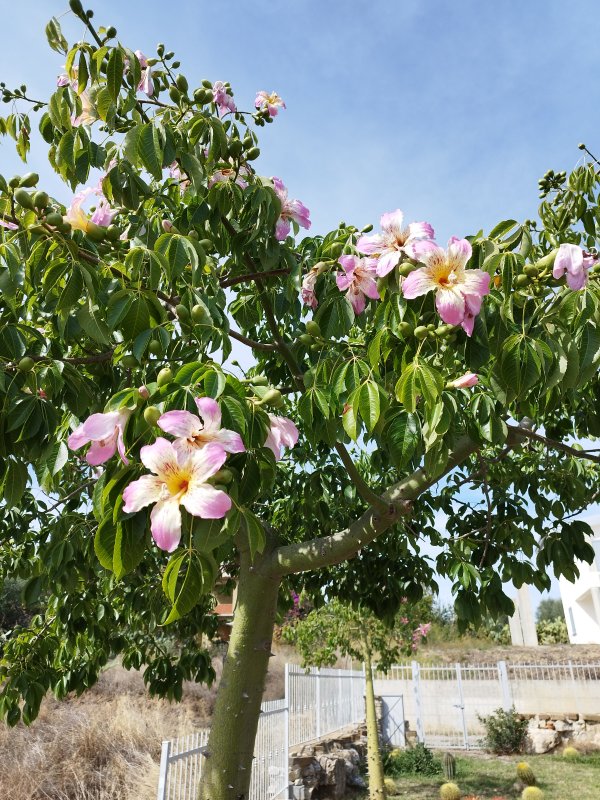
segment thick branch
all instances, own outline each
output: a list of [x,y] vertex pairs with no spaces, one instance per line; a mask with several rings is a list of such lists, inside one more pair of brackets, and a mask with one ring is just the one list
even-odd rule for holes
[[547,448],[559,450],[577,458],[581,458],[596,463],[600,463],[600,456],[584,450],[579,450],[573,447],[558,441],[549,438],[525,427],[508,425],[507,427],[514,437],[521,437],[530,439],[545,444]]
[[267,279],[273,276],[286,275],[290,273],[289,268],[283,268],[269,271],[248,273],[234,277],[220,279],[219,284],[222,288],[227,288],[243,282]]
[[230,338],[234,339],[244,344],[253,349],[268,352],[278,351],[277,345],[255,341],[233,330],[229,330],[228,334]]
[[345,529],[334,534],[305,542],[281,546],[275,551],[270,568],[276,573],[283,575],[313,570],[339,563],[352,557],[363,547],[367,545],[398,521],[403,514],[410,513],[411,503],[422,493],[435,484],[478,449],[479,445],[468,437],[463,437],[457,443],[444,473],[434,478],[429,477],[423,468],[419,469],[410,476],[390,487],[380,498],[389,508],[388,513],[382,513],[372,508],[369,509]]

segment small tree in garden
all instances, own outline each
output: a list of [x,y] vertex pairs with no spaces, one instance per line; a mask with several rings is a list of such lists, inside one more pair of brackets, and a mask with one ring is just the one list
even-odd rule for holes
[[[69,4],[87,39],[70,47],[55,19],[46,26],[48,41],[65,67],[50,98],[31,98],[26,87],[0,87],[9,112],[0,125],[25,161],[36,123],[52,167],[65,182],[64,197],[49,197],[35,173],[0,178],[0,437],[2,499],[0,576],[24,580],[27,605],[44,596],[44,610],[2,644],[0,710],[10,724],[35,718],[45,692],[81,692],[94,683],[107,659],[120,652],[125,666],[142,666],[150,691],[177,699],[185,679],[212,680],[210,660],[198,642],[214,629],[211,590],[220,571],[236,578],[239,599],[214,715],[202,790],[204,800],[230,800],[247,795],[260,705],[278,604],[294,588],[314,600],[347,599],[386,618],[395,616],[403,596],[414,602],[439,574],[453,578],[457,619],[464,624],[513,611],[502,582],[549,588],[551,571],[573,578],[575,558],[592,560],[588,526],[573,519],[597,492],[599,454],[585,442],[600,434],[600,313],[596,251],[599,176],[594,162],[543,178],[540,222],[510,220],[439,247],[429,222],[404,223],[400,210],[383,213],[380,233],[344,223],[325,235],[296,237],[310,226],[309,212],[278,179],[259,175],[257,131],[285,109],[278,94],[259,91],[249,111],[226,83],[206,79],[190,83],[162,43],[151,58],[118,42],[114,28],[98,26],[77,0]],[[233,346],[246,352],[244,373],[229,366]],[[434,560],[423,554],[423,541],[440,548]],[[434,522],[440,511],[449,518],[443,531]]]
[[373,662],[384,673],[397,661],[401,653],[412,653],[429,630],[429,623],[417,622],[418,608],[412,608],[405,604],[392,625],[386,625],[367,609],[356,607],[334,600],[325,606],[311,611],[305,619],[287,625],[283,631],[283,638],[297,648],[303,660],[303,665],[330,666],[335,664],[339,656],[347,656],[364,663],[366,686],[367,755],[369,779],[369,797],[373,800],[386,797],[382,760],[377,721],[373,679]]

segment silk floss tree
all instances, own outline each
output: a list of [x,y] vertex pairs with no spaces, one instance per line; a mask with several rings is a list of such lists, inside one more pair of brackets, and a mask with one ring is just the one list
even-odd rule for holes
[[[2,642],[0,709],[10,725],[36,718],[43,695],[85,691],[116,652],[126,667],[142,668],[150,692],[179,700],[185,680],[209,681],[215,676],[200,636],[215,633],[212,588],[229,574],[239,586],[233,628],[215,708],[200,794],[206,800],[246,797],[274,623],[294,588],[317,602],[336,598],[392,618],[404,597],[416,601],[442,574],[453,579],[457,617],[464,624],[513,610],[504,585],[549,587],[551,571],[574,578],[576,558],[592,560],[588,526],[574,518],[597,494],[599,456],[590,441],[599,435],[600,317],[596,250],[598,174],[594,157],[567,173],[544,175],[539,220],[508,221],[439,246],[430,222],[408,222],[397,209],[384,212],[379,233],[342,223],[328,234],[308,235],[311,214],[278,177],[260,175],[257,131],[288,111],[278,94],[260,89],[247,110],[225,81],[205,79],[192,88],[171,51],[159,44],[153,57],[118,43],[114,27],[95,26],[93,13],[74,0],[69,5],[87,37],[70,47],[55,18],[45,28],[50,46],[57,54],[57,83],[48,99],[31,98],[26,87],[0,87],[9,110],[0,127],[26,161],[36,126],[52,167],[66,184],[62,197],[49,197],[35,172],[0,179],[0,435],[2,496],[0,576],[25,579],[25,601],[41,600],[41,611]],[[231,365],[242,348],[246,371]]]

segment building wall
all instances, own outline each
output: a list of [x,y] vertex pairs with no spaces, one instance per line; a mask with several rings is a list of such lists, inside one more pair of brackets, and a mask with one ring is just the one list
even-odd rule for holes
[[600,644],[600,515],[584,520],[590,524],[595,533],[590,541],[596,552],[596,558],[593,564],[577,561],[580,577],[572,584],[563,577],[559,579],[560,590],[570,642],[574,644]]

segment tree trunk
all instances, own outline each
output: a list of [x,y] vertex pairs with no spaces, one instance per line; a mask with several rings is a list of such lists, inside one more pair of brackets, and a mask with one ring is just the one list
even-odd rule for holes
[[379,734],[377,722],[372,670],[371,657],[368,647],[366,647],[365,669],[366,693],[367,752],[368,771],[369,781],[369,800],[387,800],[379,740]]
[[246,800],[248,795],[260,709],[270,656],[280,578],[261,574],[261,566],[270,556],[258,557],[251,563],[249,554],[242,552],[237,597],[232,633],[217,696],[208,745],[208,755],[204,762],[200,796],[204,800]]

